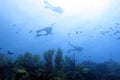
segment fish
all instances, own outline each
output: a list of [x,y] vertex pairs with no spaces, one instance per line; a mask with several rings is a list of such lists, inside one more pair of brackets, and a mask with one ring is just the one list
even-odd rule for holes
[[92,56],[87,56],[90,58]]
[[120,25],[119,23],[116,23],[116,25]]
[[99,32],[103,35],[105,35],[105,31],[101,31]]
[[112,27],[108,28],[111,29],[112,29]]
[[120,40],[120,37],[118,37],[117,40]]
[[78,31],[74,31],[76,32],[77,35],[78,33]]
[[34,31],[30,30],[29,29],[29,33],[32,33]]
[[93,36],[89,36],[92,38],[93,38]]
[[7,54],[15,54],[13,52],[9,51],[7,51]]
[[109,31],[106,31],[106,33],[109,33]]
[[15,33],[18,34],[18,32]]
[[116,34],[120,33],[120,31],[116,31],[113,35],[117,35]]
[[78,32],[81,33],[82,33],[82,31]]
[[16,24],[13,24],[13,26],[16,26]]
[[70,33],[66,33],[69,35],[70,35]]

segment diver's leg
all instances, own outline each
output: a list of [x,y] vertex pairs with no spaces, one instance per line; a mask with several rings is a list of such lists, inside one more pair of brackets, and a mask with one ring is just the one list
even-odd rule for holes
[[38,30],[37,29],[36,33],[39,33],[47,29],[44,29],[46,28]]
[[52,23],[50,27],[53,27],[55,23],[54,21],[53,25]]
[[45,36],[49,35],[47,34],[36,34],[36,37]]

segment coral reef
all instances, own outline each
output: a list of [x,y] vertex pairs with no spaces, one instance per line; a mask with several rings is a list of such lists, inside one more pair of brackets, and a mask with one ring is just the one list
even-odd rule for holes
[[29,76],[28,78],[29,75],[27,71],[23,68],[19,68],[15,70],[15,73],[13,77],[12,76],[12,80],[29,80]]
[[60,48],[56,51],[53,49],[47,50],[49,51],[44,52],[43,56],[43,60],[42,61],[40,55],[36,54],[33,54],[29,52],[27,52],[24,54],[19,55],[12,59],[12,57],[8,57],[8,56],[2,53],[0,53],[0,80],[120,80],[120,63],[116,62],[112,60],[109,60],[102,63],[96,63],[92,61],[84,61],[80,63],[76,63],[75,59],[72,58],[67,56],[65,57],[63,57],[63,53],[61,49]]
[[61,51],[60,47],[55,55],[54,63],[55,67],[55,71],[59,72],[62,71],[63,67],[63,62],[62,49]]
[[45,67],[48,72],[52,72],[53,70],[53,56],[55,51],[52,49],[50,50],[49,50],[46,52],[44,52],[44,57],[45,63]]
[[76,63],[74,59],[71,58],[66,56],[65,59],[64,65],[65,65],[64,71],[74,71],[76,67]]
[[29,73],[31,71],[32,72],[36,70],[36,69],[40,67],[38,67],[40,64],[40,55],[36,54],[33,55],[32,53],[28,52],[25,53],[25,54],[17,56],[15,63],[16,63],[15,66],[18,67],[23,67],[29,70]]

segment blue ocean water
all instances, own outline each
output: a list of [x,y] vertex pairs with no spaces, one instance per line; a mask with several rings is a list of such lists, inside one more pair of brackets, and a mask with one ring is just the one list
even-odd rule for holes
[[118,62],[120,61],[120,57],[119,59],[120,53],[120,14],[119,16],[120,9],[119,5],[120,1],[119,0],[113,1],[108,8],[103,11],[103,12],[99,14],[94,16],[88,13],[83,14],[81,13],[78,15],[71,14],[72,12],[67,13],[63,7],[59,6],[55,6],[49,3],[49,4],[41,0],[0,0],[0,52],[2,52],[6,54],[15,56],[16,55],[23,54],[28,51],[34,54],[38,54],[42,55],[44,51],[46,51],[50,49],[54,49],[56,50],[60,47],[63,51],[63,55],[66,55],[71,57],[75,56],[76,61],[80,62],[86,60],[91,60],[97,62],[103,62],[107,60],[112,59]]
[[0,0],[0,80],[120,80],[120,57],[119,59],[120,53],[120,13],[120,0]]

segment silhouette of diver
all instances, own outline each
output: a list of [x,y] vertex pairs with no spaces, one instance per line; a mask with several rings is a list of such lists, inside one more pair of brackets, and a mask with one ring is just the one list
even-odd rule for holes
[[69,45],[70,46],[74,49],[70,49],[67,51],[68,53],[76,51],[77,52],[81,52],[83,49],[83,47],[72,45],[70,42]]
[[[52,34],[52,30],[54,30],[52,28],[55,23],[51,24],[51,25],[52,26],[44,28],[36,31],[37,35],[36,33],[36,37],[42,36],[46,36],[50,34]],[[43,32],[43,31],[47,33],[41,34],[38,33],[42,32]]]
[[46,4],[45,8],[47,8],[59,14],[62,14],[64,12],[62,8],[58,6],[56,7],[52,5],[47,1],[44,0],[45,5]]

